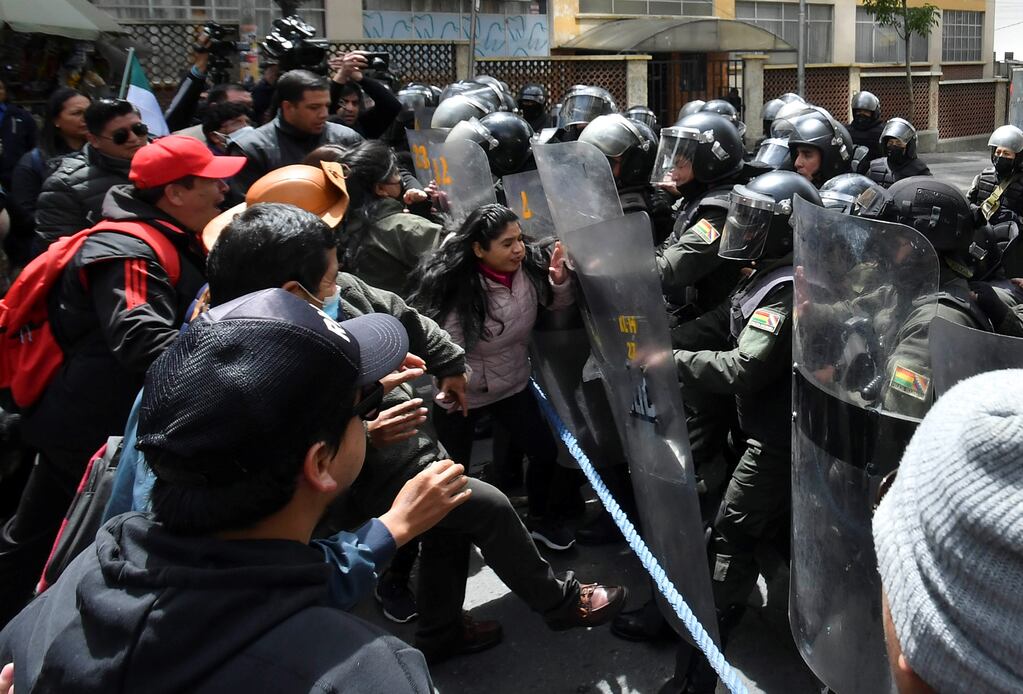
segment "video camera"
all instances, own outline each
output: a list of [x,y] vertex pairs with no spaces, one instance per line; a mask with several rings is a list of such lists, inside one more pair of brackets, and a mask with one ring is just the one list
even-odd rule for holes
[[204,48],[198,45],[195,47],[196,51],[203,51],[209,54],[208,68],[211,80],[215,84],[230,81],[229,71],[232,67],[231,58],[241,52],[249,49],[249,45],[243,42],[238,41],[238,28],[225,26],[209,20],[203,27],[203,33],[210,38],[210,45]]
[[315,39],[316,29],[296,15],[276,19],[273,23],[274,29],[260,44],[262,52],[265,56],[277,61],[282,73],[295,69],[304,69],[321,74],[326,74],[326,58],[329,46],[327,39]]

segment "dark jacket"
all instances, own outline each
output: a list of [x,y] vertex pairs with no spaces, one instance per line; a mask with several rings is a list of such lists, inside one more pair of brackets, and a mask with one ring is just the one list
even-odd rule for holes
[[141,513],[118,515],[100,530],[95,543],[79,556],[55,585],[29,605],[0,634],[0,659],[16,662],[16,689],[23,692],[144,692],[155,694],[178,692],[358,692],[368,694],[429,694],[433,688],[423,655],[396,638],[329,605],[328,580],[331,569],[318,549],[294,541],[272,540],[231,541],[175,536]]
[[[373,100],[374,106],[369,109],[362,108],[355,125],[351,128],[366,139],[378,139],[386,132],[402,110],[402,105],[390,91],[380,82],[367,77],[357,84],[362,91]],[[340,96],[341,85],[332,81],[331,86],[332,103],[331,111],[336,112]],[[332,116],[331,122],[343,124],[339,116]]]
[[902,179],[914,176],[928,176],[932,175],[926,164],[920,159],[915,157],[907,160],[897,167],[893,168],[886,157],[880,157],[870,162],[868,177],[885,188]]
[[5,249],[15,264],[23,264],[31,257],[29,253],[34,237],[37,204],[44,182],[58,167],[63,157],[74,152],[66,151],[50,158],[43,154],[41,148],[37,147],[21,157],[12,174],[11,187],[9,191],[8,206],[12,224],[11,231],[4,243]]
[[11,177],[14,168],[21,157],[37,145],[37,126],[35,120],[29,112],[18,106],[10,103],[0,104],[4,108],[4,112],[0,115],[0,186],[9,191],[11,187]]
[[108,192],[112,187],[129,183],[130,160],[119,159],[108,156],[86,144],[80,152],[64,157],[57,168],[44,182],[37,202],[36,221],[36,238],[40,252],[60,237],[68,236],[92,226],[100,220],[104,201]]
[[65,361],[36,406],[24,415],[23,435],[68,477],[77,481],[89,456],[112,434],[121,432],[149,364],[176,338],[188,307],[205,280],[205,258],[193,233],[184,230],[158,210],[132,197],[130,185],[112,188],[103,209],[104,218],[118,220],[143,220],[166,235],[178,250],[181,265],[179,282],[173,286],[148,243],[120,233],[98,233],[89,238],[72,260],[48,298],[52,330],[65,355]]
[[351,128],[328,121],[320,134],[313,135],[300,131],[285,121],[282,115],[233,141],[228,148],[229,155],[245,155],[249,160],[242,171],[231,180],[236,193],[244,195],[252,183],[267,173],[283,166],[301,163],[309,153],[318,147],[327,144],[350,146],[362,141],[362,137]]
[[164,115],[165,121],[171,133],[191,126],[196,123],[197,108],[202,92],[207,88],[207,81],[205,75],[199,76],[191,68],[182,79],[174,96]]
[[860,129],[853,123],[846,124],[847,129],[853,141],[856,146],[865,146],[870,150],[866,160],[872,160],[883,156],[884,153],[880,143],[880,139],[885,123],[877,118],[869,128],[864,129]]

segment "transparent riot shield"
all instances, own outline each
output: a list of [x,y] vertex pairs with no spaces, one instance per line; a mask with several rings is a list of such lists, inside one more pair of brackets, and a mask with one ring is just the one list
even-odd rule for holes
[[497,202],[488,159],[482,148],[475,142],[461,140],[434,145],[430,149],[430,159],[433,172],[432,180],[436,183],[440,196],[437,206],[440,212],[448,217],[447,225],[454,230],[475,210],[485,204]]
[[[666,314],[654,258],[649,218],[643,213],[610,219],[593,225],[566,230],[561,236],[585,300],[583,313],[591,339],[593,360],[602,377],[604,388],[628,458],[645,539],[667,573],[709,633],[716,638],[716,621],[707,555],[682,400],[676,376]],[[657,594],[662,612],[681,635],[688,635],[670,606]]]
[[940,397],[958,382],[979,374],[1000,369],[1023,368],[1023,339],[979,330],[953,323],[942,318],[937,318],[931,324],[928,336],[932,362],[933,384],[936,396]]
[[523,232],[534,239],[544,239],[555,235],[554,223],[541,180],[537,171],[533,170],[504,176],[502,180],[508,207],[518,215]]
[[[881,478],[895,468],[918,421],[897,408],[898,399],[885,398],[886,387],[909,387],[891,367],[906,325],[934,319],[939,266],[934,250],[922,235],[907,227],[847,215],[795,199],[793,218],[796,274],[793,348],[794,354],[792,484],[792,534],[789,614],[793,637],[805,661],[821,681],[838,694],[894,692],[885,651],[882,623],[880,584],[871,531],[872,510]],[[908,373],[928,379],[924,366]]]
[[414,163],[416,176],[423,185],[427,185],[434,177],[431,159],[431,152],[432,148],[443,143],[446,136],[447,131],[443,129],[406,129],[407,138]]
[[533,151],[554,224],[560,238],[567,231],[622,216],[623,211],[607,158],[591,144],[580,142],[569,142],[544,145],[533,145]]

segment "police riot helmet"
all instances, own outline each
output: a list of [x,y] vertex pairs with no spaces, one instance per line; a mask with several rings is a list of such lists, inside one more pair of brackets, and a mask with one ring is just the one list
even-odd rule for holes
[[889,120],[885,125],[880,136],[879,141],[883,148],[887,148],[887,140],[895,137],[906,144],[905,153],[906,157],[911,159],[916,157],[917,143],[917,130],[905,119],[897,117]]
[[932,176],[915,176],[896,181],[888,190],[888,202],[882,215],[885,219],[912,227],[926,237],[938,252],[967,252],[973,242],[975,225],[973,212],[966,198],[959,189]]
[[395,96],[405,110],[413,112],[419,111],[427,107],[428,103],[428,98],[423,92],[416,90],[405,88],[398,91]]
[[590,86],[573,87],[568,95],[564,98],[559,116],[559,127],[586,125],[598,116],[617,112],[617,108],[610,92],[600,87]]
[[769,135],[771,131],[771,126],[778,113],[787,103],[778,98],[765,102],[762,110],[763,130],[764,135]]
[[620,163],[620,172],[616,180],[621,188],[649,182],[655,154],[655,144],[652,131],[643,124],[634,122],[619,114],[608,114],[597,117],[584,128],[577,141],[593,145],[609,158],[617,159]]
[[530,101],[534,102],[542,107],[547,105],[547,93],[544,86],[536,83],[527,83],[520,89],[517,100],[520,106],[523,101]]
[[651,181],[657,185],[667,181],[680,156],[691,163],[695,180],[704,183],[710,183],[733,176],[743,168],[744,148],[737,130],[730,121],[715,112],[701,112],[684,117],[674,127],[661,129],[660,140]]
[[625,117],[632,121],[642,123],[651,128],[657,128],[657,120],[656,116],[652,110],[645,106],[632,106],[625,113]]
[[439,103],[453,96],[478,88],[479,84],[470,80],[459,80],[445,86],[439,96]]
[[426,102],[426,107],[436,107],[439,102],[439,89],[424,83],[418,83],[414,82],[406,85],[401,91],[416,93],[422,94]]
[[787,139],[792,129],[792,124],[796,118],[812,111],[813,109],[810,105],[800,100],[790,102],[784,105],[777,113],[769,131],[771,137]]
[[842,173],[848,173],[852,156],[851,139],[843,126],[833,119],[827,111],[816,107],[790,121],[788,144],[793,162],[795,163],[799,146],[815,147],[821,154],[821,165],[813,178],[822,182]]
[[438,105],[434,113],[431,123],[431,128],[450,128],[465,120],[472,118],[480,118],[492,111],[488,104],[482,102],[471,96],[464,94],[456,94],[445,99]]
[[791,170],[792,162],[787,140],[779,138],[766,138],[761,143],[750,165],[758,169],[771,170]]
[[[1023,169],[1023,131],[1013,125],[1002,125],[993,132],[988,141],[991,161],[1001,177]],[[995,153],[1000,146],[1016,153],[1007,173],[1001,166]]]
[[818,191],[803,177],[793,172],[785,171],[773,171],[755,178],[747,184],[735,186],[729,196],[729,207],[725,225],[720,239],[719,256],[728,259],[737,260],[778,259],[791,252],[793,247],[793,235],[790,223],[794,197],[798,195],[807,202],[820,206],[822,202]]
[[880,101],[878,97],[869,91],[859,91],[851,98],[851,109],[854,113],[858,110],[868,111],[872,114],[872,118],[875,122],[880,119],[881,115]]
[[787,104],[790,103],[805,103],[805,99],[798,94],[789,92],[781,95],[778,98]]
[[531,139],[534,133],[527,121],[516,114],[504,111],[497,111],[479,119],[473,118],[455,125],[447,135],[445,142],[460,140],[471,140],[480,145],[486,152],[492,173],[497,176],[502,176],[519,171],[529,155]]
[[823,206],[830,209],[836,209],[848,214],[855,214],[859,209],[857,202],[858,196],[874,184],[870,178],[858,173],[848,173],[831,178],[821,186],[819,191]]
[[746,126],[741,120],[738,111],[733,104],[723,99],[715,99],[706,102],[701,110],[717,113],[731,121],[739,131],[740,137],[745,134]]
[[697,99],[690,101],[683,105],[679,111],[677,116],[676,125],[685,117],[702,111],[706,101]]
[[492,89],[498,96],[500,100],[499,110],[514,110],[517,104],[507,83],[488,75],[477,75],[473,80],[479,83],[486,85]]

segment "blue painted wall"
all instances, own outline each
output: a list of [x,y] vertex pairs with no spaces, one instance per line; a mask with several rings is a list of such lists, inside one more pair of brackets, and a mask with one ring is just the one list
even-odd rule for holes
[[[477,34],[476,57],[483,58],[517,56],[549,56],[549,24],[547,15],[503,15],[481,14],[477,16]],[[470,15],[457,13],[411,13],[388,11],[363,11],[363,37],[374,39],[402,39],[469,40]]]

